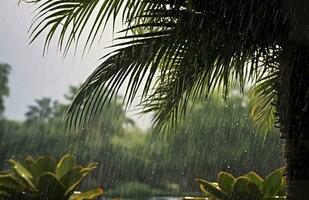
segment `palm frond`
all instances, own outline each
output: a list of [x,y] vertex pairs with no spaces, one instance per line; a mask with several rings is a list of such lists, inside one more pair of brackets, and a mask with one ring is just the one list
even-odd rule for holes
[[[142,100],[146,112],[153,111],[157,113],[155,120],[156,124],[160,126],[170,119],[175,122],[185,111],[188,98],[210,93],[217,88],[222,88],[226,95],[231,85],[237,85],[241,90],[249,81],[258,80],[268,74],[267,68],[272,65],[271,61],[261,67],[259,62],[271,60],[267,57],[274,57],[269,52],[282,43],[287,33],[288,22],[280,0],[268,1],[262,0],[212,1],[152,0],[105,0],[101,2],[97,0],[41,0],[37,16],[32,29],[32,38],[36,39],[44,30],[49,29],[45,45],[47,46],[58,28],[60,31],[59,44],[67,52],[74,40],[79,41],[80,36],[92,17],[94,18],[87,39],[86,45],[91,44],[110,18],[114,21],[123,8],[122,16],[126,27],[123,31],[128,34],[117,39],[122,42],[113,46],[118,49],[104,57],[102,63],[93,73],[83,85],[69,110],[69,117],[70,125],[74,127],[85,123],[102,110],[102,106],[107,104],[115,95],[127,78],[128,82],[124,99],[129,103],[133,100],[139,88],[143,88]],[[145,86],[141,83],[145,79]]]
[[277,47],[273,48],[271,53],[269,53],[271,61],[264,60],[263,64],[268,66],[263,74],[263,76],[258,79],[249,91],[249,97],[251,109],[251,115],[257,126],[265,133],[271,133],[278,120],[276,114],[277,106],[276,108],[277,98],[277,89],[278,85],[279,71],[278,67],[279,65],[277,61],[279,52],[282,50]]
[[[124,81],[128,78],[128,84],[124,98],[130,103],[136,95],[138,89],[141,85],[144,78],[147,79],[146,85],[150,85],[159,66],[155,61],[157,54],[161,49],[161,44],[165,38],[165,32],[162,32],[162,35],[156,33],[157,37],[123,43],[123,45],[129,45],[113,52],[111,54],[92,74],[82,86],[74,99],[69,111],[69,123],[71,127],[87,123],[91,118],[101,112],[104,105],[108,104],[118,92]],[[148,74],[146,78],[144,77]]]
[[47,34],[45,40],[44,51],[47,49],[52,39],[56,33],[59,33],[58,44],[59,48],[66,54],[74,42],[78,43],[83,32],[87,32],[88,36],[85,45],[85,50],[88,46],[90,47],[93,43],[96,37],[103,32],[107,24],[111,19],[114,23],[118,15],[120,15],[120,10],[122,15],[127,17],[123,19],[129,19],[137,13],[141,6],[141,2],[132,0],[106,0],[102,1],[98,0],[38,0],[27,2],[29,3],[33,3],[37,5],[36,14],[30,28],[31,36],[31,43],[46,30]]

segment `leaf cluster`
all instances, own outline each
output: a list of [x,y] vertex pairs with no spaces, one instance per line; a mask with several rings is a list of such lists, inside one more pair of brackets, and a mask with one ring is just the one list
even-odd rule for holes
[[271,173],[264,179],[254,172],[250,172],[244,175],[237,178],[230,174],[226,172],[220,172],[217,178],[217,182],[213,183],[207,181],[202,179],[196,179],[200,186],[201,191],[207,196],[214,200],[218,199],[219,200],[268,200],[277,199],[281,200],[285,199],[286,189],[286,181],[284,175],[285,168],[281,168],[276,170]]
[[76,165],[75,157],[73,155],[67,154],[60,159],[57,164],[51,157],[40,157],[35,160],[31,157],[29,157],[25,160],[25,164],[22,164],[12,159],[11,158],[8,162],[11,167],[8,171],[2,171],[0,177],[0,199],[11,200],[38,200],[42,199],[49,200],[59,199],[68,200],[89,200],[101,195],[104,192],[100,188],[85,192],[74,193],[78,187],[89,173],[96,168],[97,164],[93,163],[85,167]]

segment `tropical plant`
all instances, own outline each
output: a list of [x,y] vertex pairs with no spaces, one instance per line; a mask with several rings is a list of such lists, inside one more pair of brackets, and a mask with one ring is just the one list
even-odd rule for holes
[[[284,167],[276,170],[271,173],[264,179],[254,172],[250,172],[242,176],[236,178],[232,175],[228,173],[223,171],[218,174],[217,178],[217,182],[211,182],[201,179],[196,179],[200,186],[200,189],[205,195],[207,197],[214,200],[275,200],[273,199],[281,200],[285,199],[286,191],[286,180],[284,176]],[[202,196],[197,198],[203,198]]]
[[[274,121],[279,121],[282,135],[286,142],[285,153],[287,164],[288,199],[298,200],[309,199],[309,190],[304,186],[309,184],[308,158],[309,152],[309,98],[308,94],[309,84],[308,57],[309,45],[308,32],[309,4],[308,0],[162,0],[103,0],[74,0],[33,0],[38,6],[36,17],[32,25],[31,42],[47,30],[45,45],[46,49],[57,32],[60,34],[58,42],[60,49],[67,53],[74,41],[79,42],[82,34],[89,30],[85,45],[85,49],[91,46],[111,18],[115,23],[118,15],[122,17],[125,27],[123,31],[124,35],[115,46],[116,50],[105,56],[102,62],[82,86],[70,109],[70,126],[82,125],[81,121],[89,121],[89,116],[96,116],[103,104],[109,102],[116,93],[108,92],[106,85],[116,91],[123,85],[125,78],[129,80],[124,98],[130,103],[139,89],[143,88],[142,100],[146,107],[145,111],[156,111],[155,122],[160,126],[168,121],[175,123],[184,112],[189,98],[211,93],[215,88],[223,88],[224,94],[235,85],[242,88],[249,83],[255,82],[258,89],[254,96],[259,100],[254,113],[259,116],[269,113],[275,104],[276,117]],[[272,119],[274,118],[257,117],[257,119]]]
[[40,157],[35,160],[31,157],[27,158],[24,165],[12,159],[7,162],[11,165],[11,169],[1,172],[0,177],[0,199],[7,200],[53,200],[57,199],[68,200],[90,200],[102,195],[103,192],[101,188],[91,190],[86,192],[78,192],[76,191],[82,182],[89,173],[96,168],[97,164],[93,163],[85,167],[76,165],[75,157],[73,155],[67,154],[60,159],[57,164],[51,157]]

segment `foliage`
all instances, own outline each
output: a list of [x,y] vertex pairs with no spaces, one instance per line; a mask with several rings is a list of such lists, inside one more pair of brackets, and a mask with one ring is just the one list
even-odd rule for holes
[[[218,88],[223,88],[223,93],[227,94],[228,90],[237,86],[242,90],[245,85],[252,82],[265,83],[262,79],[269,76],[275,78],[270,80],[277,81],[278,73],[272,69],[278,67],[278,56],[281,52],[281,46],[287,41],[293,16],[289,6],[284,6],[281,0],[275,0],[271,2],[266,0],[200,1],[165,1],[147,0],[141,1],[131,0],[127,1],[107,0],[101,2],[97,0],[85,1],[62,1],[36,0],[35,3],[38,8],[31,30],[32,41],[46,31],[45,47],[47,47],[57,31],[61,31],[58,40],[60,48],[66,53],[74,41],[79,42],[83,33],[88,32],[85,48],[91,45],[110,19],[114,22],[121,16],[125,27],[121,32],[126,34],[117,38],[116,50],[105,56],[102,62],[82,86],[70,109],[70,118],[74,126],[79,125],[79,121],[87,121],[89,115],[94,117],[102,105],[109,102],[115,94],[107,91],[106,86],[117,92],[125,79],[129,80],[124,98],[131,102],[139,88],[143,89],[142,101],[145,108],[145,112],[156,111],[155,122],[159,127],[168,121],[176,123],[179,116],[184,114],[189,98],[211,93]],[[277,98],[269,95],[268,90],[275,91],[275,82],[271,81],[260,91],[259,96],[265,97],[268,102]],[[259,114],[258,121],[265,118],[259,116],[269,112],[255,112]],[[273,104],[267,103],[267,110],[271,110]],[[92,28],[86,30],[87,25]],[[145,81],[145,85],[140,84]],[[106,96],[101,95],[106,92]]]
[[[135,182],[145,183],[152,188],[157,188],[163,191],[175,192],[169,185],[175,185],[179,191],[194,192],[196,189],[193,181],[188,181],[199,175],[205,177],[211,178],[221,170],[230,171],[234,174],[239,175],[253,169],[263,175],[270,171],[282,165],[279,138],[278,134],[269,134],[266,138],[256,129],[250,117],[246,97],[236,94],[224,101],[215,97],[206,99],[207,103],[200,101],[191,102],[188,108],[186,117],[181,120],[177,129],[167,129],[164,134],[158,134],[152,130],[145,132],[135,127],[125,126],[126,120],[122,121],[125,111],[112,113],[113,108],[101,115],[100,121],[102,125],[69,134],[65,134],[65,125],[61,114],[53,114],[48,119],[29,121],[27,123],[3,120],[3,136],[0,143],[1,163],[13,156],[18,159],[28,155],[49,155],[58,157],[66,153],[74,153],[79,161],[84,165],[91,161],[100,161],[100,165],[96,173],[84,182],[82,188],[100,185],[108,190],[119,187],[118,183]],[[55,106],[51,104],[52,113],[61,113],[68,105],[60,102]]]
[[[225,170],[230,171],[234,174],[239,175],[251,170],[255,170],[265,176],[268,172],[283,165],[283,161],[281,158],[281,145],[277,130],[273,129],[271,134],[264,136],[261,131],[257,130],[249,115],[249,110],[248,101],[245,97],[237,93],[232,95],[226,100],[217,97],[191,102],[188,107],[187,114],[183,119],[179,121],[178,127],[174,129],[168,129],[165,133],[160,135],[154,134],[148,136],[150,147],[150,160],[154,160],[155,165],[150,167],[154,170],[155,177],[162,176],[171,181],[180,185],[183,190],[191,190],[192,183],[188,181],[197,176],[207,177],[211,179],[221,170]],[[163,181],[159,179],[158,182]]]
[[67,154],[60,159],[58,163],[55,163],[53,159],[49,157],[40,157],[35,160],[31,157],[29,157],[25,160],[25,164],[22,164],[12,159],[8,161],[11,167],[10,170],[1,172],[0,179],[0,198],[8,200],[10,199],[19,200],[38,200],[42,199],[47,200],[61,199],[66,200],[89,200],[102,195],[102,189],[95,189],[90,191],[78,193],[79,194],[74,193],[84,179],[90,172],[96,168],[97,164],[93,163],[85,167],[76,165],[75,157],[73,155]]
[[217,178],[217,182],[212,183],[208,181],[201,179],[196,179],[200,186],[201,191],[208,197],[215,200],[217,199],[226,200],[258,200],[285,199],[286,189],[286,181],[284,175],[284,168],[280,168],[271,173],[263,180],[259,175],[254,172],[250,172],[242,176],[236,178],[232,175],[228,173],[223,171],[219,173]]
[[[21,122],[5,119],[0,121],[4,128],[0,130],[2,134],[0,141],[0,164],[3,165],[4,161],[12,157],[20,159],[27,155],[37,156],[42,155],[50,155],[57,158],[66,153],[74,153],[81,164],[85,165],[89,162],[97,161],[101,163],[97,170],[82,184],[81,188],[91,188],[100,185],[109,191],[120,187],[119,183],[135,182],[144,183],[156,191],[160,190],[164,194],[177,194],[181,191],[188,193],[195,192],[196,188],[193,180],[197,175],[211,178],[221,170],[226,170],[238,175],[242,174],[250,170],[254,170],[265,176],[268,171],[283,165],[280,155],[280,143],[277,134],[270,134],[265,138],[255,127],[249,115],[246,97],[235,93],[225,100],[213,97],[205,100],[193,101],[189,103],[188,115],[181,120],[177,129],[167,129],[165,134],[155,134],[153,130],[143,131],[133,126],[126,126],[127,118],[120,102],[111,103],[105,114],[98,119],[99,123],[91,127],[87,127],[79,132],[65,133],[65,123],[63,119],[63,114],[68,106],[69,102],[53,104],[49,105],[52,114],[45,118],[39,118],[25,122]],[[71,97],[75,92],[65,95]],[[39,104],[33,104],[40,110]]]
[[0,63],[0,118],[4,110],[4,97],[9,95],[8,81],[8,77],[10,70],[11,69],[9,65]]

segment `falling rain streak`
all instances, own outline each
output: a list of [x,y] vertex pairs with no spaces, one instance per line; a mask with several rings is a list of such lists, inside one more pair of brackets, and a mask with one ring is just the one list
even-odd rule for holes
[[[16,16],[7,14],[0,22],[6,28],[0,30],[0,40],[9,50],[0,49],[0,143],[0,200],[81,200],[92,199],[203,200],[261,200],[270,199],[309,200],[309,159],[309,70],[309,3],[305,0],[108,0],[16,0]],[[26,54],[19,53],[17,46],[27,50],[26,44],[11,38],[21,29],[29,31],[21,35],[31,45]],[[30,64],[46,65],[42,74],[32,67],[24,68],[25,61]],[[8,8],[13,5],[5,0],[0,7]],[[12,107],[26,105],[20,109],[15,109],[15,118]],[[17,25],[16,17],[26,23]],[[23,117],[16,117],[16,113],[23,113]],[[35,50],[37,46],[43,49],[38,52]],[[73,64],[68,64],[67,59],[73,60]],[[65,69],[59,65],[70,67]],[[39,80],[45,82],[41,86]]]

